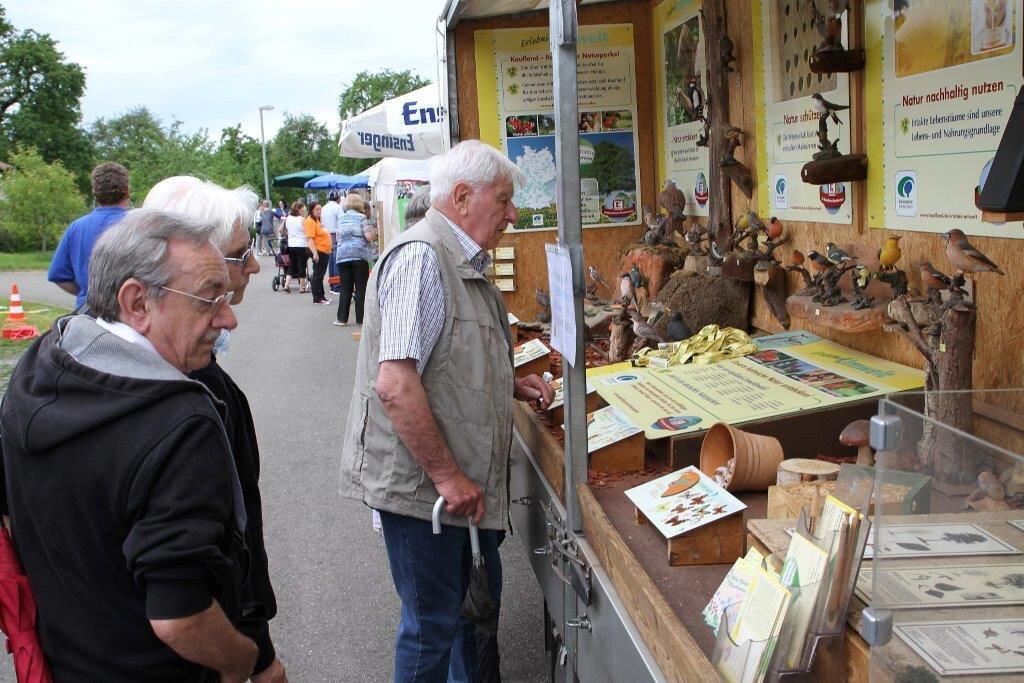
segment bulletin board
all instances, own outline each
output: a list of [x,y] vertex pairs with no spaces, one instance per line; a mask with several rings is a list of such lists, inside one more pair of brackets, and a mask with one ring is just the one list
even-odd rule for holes
[[982,222],[976,202],[978,188],[984,183],[1022,82],[1022,19],[1019,0],[916,0],[894,10],[892,3],[874,0],[866,10],[868,43],[877,47],[867,59],[881,57],[881,113],[884,135],[869,151],[871,158],[884,160],[882,192],[872,192],[872,212],[887,228],[939,233],[958,228],[970,235],[1023,238],[1022,223],[995,224]]
[[[764,148],[759,157],[760,176],[768,181],[767,190],[759,196],[762,214],[788,220],[850,225],[853,221],[854,189],[851,183],[812,185],[801,181],[801,169],[818,149],[818,116],[812,103],[812,95],[819,94],[832,103],[843,106],[850,105],[850,80],[848,74],[816,74],[810,71],[809,59],[822,38],[812,21],[812,3],[805,0],[766,0],[760,3],[761,59],[755,72],[755,86],[764,97],[763,117],[758,122],[759,138],[764,141]],[[851,117],[848,109],[837,113],[840,123],[829,122],[829,137],[839,141],[838,150],[847,155],[851,150]],[[849,38],[844,24],[843,41]]]
[[686,197],[685,214],[707,217],[710,198],[708,176],[708,147],[696,144],[704,132],[704,125],[694,114],[690,85],[691,79],[702,97],[708,84],[704,31],[699,14],[704,0],[666,0],[654,8],[654,31],[657,38],[656,52],[654,56],[656,109],[659,120],[657,131],[659,151],[658,164],[659,179],[671,179]]
[[[513,198],[520,216],[513,226],[514,231],[557,230],[554,103],[552,62],[547,28],[477,30],[474,34],[481,140],[503,150],[526,174],[526,182]],[[581,194],[584,227],[639,225],[642,203],[639,181],[637,92],[632,24],[581,25],[578,38],[578,88]]]

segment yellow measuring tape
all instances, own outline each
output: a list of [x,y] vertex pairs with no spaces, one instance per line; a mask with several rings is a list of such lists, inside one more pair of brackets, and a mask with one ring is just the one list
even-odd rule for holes
[[660,345],[657,349],[645,347],[636,352],[629,362],[635,367],[649,367],[662,368],[689,363],[700,364],[710,364],[751,354],[757,350],[750,336],[737,328],[721,328],[716,325],[708,325],[695,335],[683,341]]

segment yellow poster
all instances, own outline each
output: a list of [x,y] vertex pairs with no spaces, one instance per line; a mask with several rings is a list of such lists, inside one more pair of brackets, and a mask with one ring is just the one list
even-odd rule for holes
[[[760,198],[762,214],[791,220],[841,224],[852,224],[853,188],[850,183],[812,185],[801,181],[801,169],[818,150],[819,115],[812,96],[821,95],[826,101],[843,109],[835,112],[839,123],[829,118],[827,134],[830,140],[837,141],[837,149],[844,154],[850,153],[849,78],[848,74],[815,74],[809,69],[809,56],[823,38],[813,23],[814,3],[764,1],[754,19],[755,29],[759,34],[762,58],[756,81],[763,92],[764,116],[759,131],[759,139],[764,141],[765,153],[759,154],[760,176],[763,180]],[[843,41],[848,40],[844,20]]]
[[982,223],[976,201],[976,188],[983,185],[1021,83],[1021,0],[915,0],[911,2],[877,3],[883,15],[882,43],[885,198],[885,227],[940,233],[957,227],[968,234],[1024,238],[1024,227],[1019,223],[1001,225]]
[[[478,30],[474,35],[481,140],[504,151],[526,174],[526,184],[513,197],[519,216],[512,229],[518,231],[557,229],[553,67],[547,27],[541,28]],[[578,102],[582,215],[584,227],[639,224],[641,220],[637,128],[638,124],[633,27],[629,24],[580,26],[578,37],[577,92]]]
[[703,118],[706,114],[706,44],[700,16],[703,0],[666,0],[654,9],[654,20],[656,40],[654,57],[656,110],[660,122],[656,127],[659,148],[662,152],[658,160],[659,186],[663,180],[671,179],[686,196],[686,215],[707,216],[710,198],[708,179],[708,146],[698,144],[704,134]]
[[708,365],[680,365],[665,369],[618,367],[615,371],[589,374],[590,380],[605,401],[618,408],[652,440],[686,433],[703,431],[720,421],[739,424],[923,387],[924,375],[918,370],[883,360],[822,339],[808,332],[795,331],[756,339],[758,351],[750,356]]

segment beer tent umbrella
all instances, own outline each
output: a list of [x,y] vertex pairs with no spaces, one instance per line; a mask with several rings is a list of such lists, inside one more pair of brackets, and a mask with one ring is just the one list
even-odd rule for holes
[[315,170],[305,170],[274,177],[272,184],[274,187],[297,188],[303,188],[306,182],[315,178],[329,174],[325,171]]
[[384,102],[342,122],[339,143],[340,156],[348,158],[372,158],[389,157],[409,159],[425,159],[443,153],[445,149],[444,133],[445,119],[444,110],[440,104],[437,86],[432,84]]
[[23,570],[6,527],[0,524],[0,628],[7,637],[7,649],[12,654],[18,683],[52,683],[52,675],[46,663],[36,630],[36,605],[27,576]]
[[354,188],[370,188],[368,176],[364,175],[347,176],[341,174],[329,173],[311,179],[304,183],[303,187],[306,189],[321,189],[348,190]]

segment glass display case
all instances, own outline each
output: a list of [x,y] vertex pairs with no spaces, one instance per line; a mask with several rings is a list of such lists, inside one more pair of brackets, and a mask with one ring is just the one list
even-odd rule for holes
[[1024,390],[995,390],[896,394],[880,401],[879,415],[871,420],[871,445],[875,451],[875,484],[871,504],[872,532],[856,582],[855,595],[868,606],[862,611],[861,632],[870,647],[870,681],[1024,680],[1024,406]]

